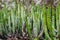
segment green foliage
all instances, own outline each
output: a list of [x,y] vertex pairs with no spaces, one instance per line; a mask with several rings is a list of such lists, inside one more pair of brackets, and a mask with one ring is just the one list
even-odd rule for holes
[[[27,8],[21,3],[17,3],[19,4],[15,3],[15,8],[13,8],[10,10],[9,11],[6,7],[6,3],[4,7],[4,8],[0,10],[0,33],[4,34],[2,35],[6,35],[11,34],[9,35],[16,33],[16,31],[17,29],[19,34],[24,35],[24,32],[28,33],[28,36],[30,40],[40,40],[38,39],[42,37],[43,39],[44,40],[57,40],[58,39],[59,40],[60,32],[60,28],[59,30],[60,26],[60,5],[59,3],[55,9],[52,5],[52,8],[49,4],[47,9],[45,4],[42,9],[40,5],[35,6],[34,4],[31,5],[31,9],[30,12],[27,12]],[[42,31],[43,29],[43,33],[41,34],[41,31],[42,33],[41,29]],[[42,36],[44,32],[44,34],[46,35]],[[41,35],[40,34],[40,37],[38,37],[39,35],[40,33]],[[16,3],[16,0],[15,1]],[[23,27],[24,27],[24,28],[23,29]]]

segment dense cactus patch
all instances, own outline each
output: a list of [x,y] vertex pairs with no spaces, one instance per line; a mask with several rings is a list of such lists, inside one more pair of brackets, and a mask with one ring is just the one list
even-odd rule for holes
[[[34,1],[36,0],[32,1],[34,0],[29,1],[31,0],[25,1],[22,0],[18,1],[20,0],[16,0],[9,2],[11,1],[7,2],[9,1],[3,1],[5,0],[1,1],[0,2],[0,39],[3,40],[60,40],[60,3],[58,1],[56,2],[50,0],[50,1],[45,0],[47,1],[42,1],[39,3],[36,3],[40,0]],[[42,5],[41,3],[42,2]],[[51,3],[48,3],[49,2]],[[55,4],[56,3],[58,4]]]

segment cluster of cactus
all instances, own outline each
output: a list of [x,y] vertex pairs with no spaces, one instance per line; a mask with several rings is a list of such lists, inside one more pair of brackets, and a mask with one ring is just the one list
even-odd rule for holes
[[[26,6],[24,6],[24,4],[20,3],[19,0],[17,4],[16,0],[14,2],[16,3],[14,4],[14,8],[12,8],[10,10],[8,10],[7,5],[6,3],[4,3],[4,7],[2,9],[0,9],[0,35],[4,36],[5,38],[7,38],[7,40],[9,40],[10,37],[14,37],[15,38],[16,37],[16,38],[19,38],[15,40],[21,39],[20,40],[60,40],[60,29],[59,28],[60,28],[60,4],[57,5],[55,9],[52,5],[48,5],[48,7],[46,7],[46,5],[44,5],[42,8],[40,5],[35,6],[34,3],[32,2],[32,4],[30,5],[31,6],[31,9],[29,9],[30,11],[28,11],[28,9],[26,8]],[[15,37],[14,36],[15,36]]]

